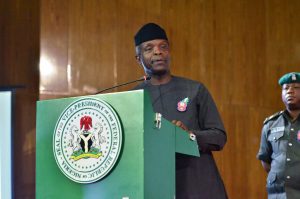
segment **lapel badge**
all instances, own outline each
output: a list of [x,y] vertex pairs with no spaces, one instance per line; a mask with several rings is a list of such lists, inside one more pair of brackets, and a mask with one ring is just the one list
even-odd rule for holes
[[187,108],[187,105],[189,101],[189,98],[187,97],[177,103],[177,110],[181,112],[185,112]]
[[297,139],[300,143],[300,129],[297,134]]

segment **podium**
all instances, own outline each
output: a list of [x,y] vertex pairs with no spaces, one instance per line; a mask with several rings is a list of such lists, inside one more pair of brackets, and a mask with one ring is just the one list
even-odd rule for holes
[[[145,90],[133,91],[78,97],[37,101],[36,155],[36,199],[175,199],[175,153],[180,153],[188,155],[199,156],[199,151],[196,141],[191,140],[188,134],[163,118],[156,120],[151,104],[150,98]],[[104,134],[96,139],[100,131]],[[76,132],[78,136],[73,136],[72,132]],[[99,179],[92,178],[99,174]]]

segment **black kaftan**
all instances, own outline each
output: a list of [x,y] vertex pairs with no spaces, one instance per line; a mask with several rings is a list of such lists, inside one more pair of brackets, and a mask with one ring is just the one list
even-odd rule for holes
[[[211,151],[217,151],[222,149],[226,142],[226,133],[221,119],[216,106],[210,94],[204,85],[198,82],[179,77],[172,76],[172,78],[168,83],[161,85],[152,85],[150,81],[146,81],[134,88],[137,89],[144,89],[148,91],[150,95],[154,111],[162,114],[163,117],[170,121],[175,120],[181,120],[196,136],[200,151],[201,157],[196,157],[179,154],[176,155],[176,199],[223,199],[227,198],[226,191],[216,165]],[[179,101],[186,102],[187,106],[185,111],[178,111]]]

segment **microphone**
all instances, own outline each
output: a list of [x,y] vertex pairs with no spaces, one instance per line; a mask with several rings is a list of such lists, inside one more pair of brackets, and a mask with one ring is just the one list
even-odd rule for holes
[[105,91],[113,89],[119,87],[133,83],[137,82],[142,81],[150,80],[152,78],[149,76],[143,76],[143,77],[132,81],[121,84],[111,87],[101,90],[94,94],[99,94],[104,92]]

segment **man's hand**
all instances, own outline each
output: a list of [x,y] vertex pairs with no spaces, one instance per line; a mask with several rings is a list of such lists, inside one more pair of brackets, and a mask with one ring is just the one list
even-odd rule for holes
[[187,128],[183,122],[177,120],[173,120],[172,123],[177,126],[179,127],[190,134],[192,134],[192,131],[191,131]]
[[262,161],[261,162],[264,169],[268,174],[269,170],[270,172],[271,166],[269,163]]

